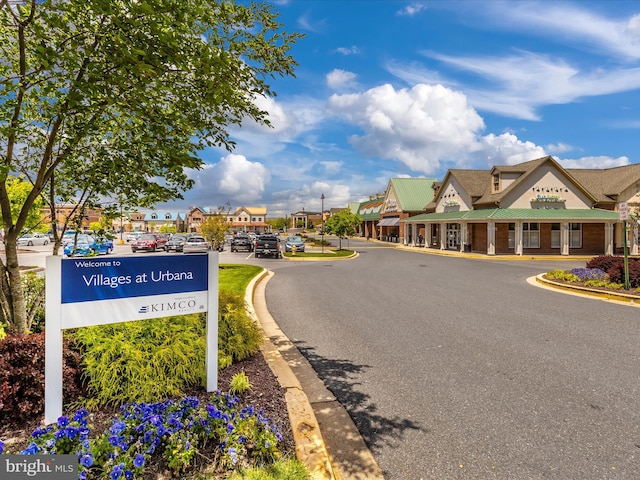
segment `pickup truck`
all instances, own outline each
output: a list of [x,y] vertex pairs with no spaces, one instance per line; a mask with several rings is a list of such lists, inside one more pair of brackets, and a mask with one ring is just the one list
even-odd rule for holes
[[241,250],[245,250],[250,252],[253,251],[253,242],[251,238],[247,235],[243,234],[237,234],[231,241],[231,252],[236,252]]
[[260,235],[255,239],[254,251],[255,257],[259,258],[263,256],[272,256],[275,258],[282,258],[282,253],[280,247],[280,241],[278,236],[274,235]]

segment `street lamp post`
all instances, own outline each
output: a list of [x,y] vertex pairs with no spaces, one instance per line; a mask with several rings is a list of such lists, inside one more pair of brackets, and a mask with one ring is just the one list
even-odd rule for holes
[[325,197],[324,194],[321,194],[321,246],[321,252],[324,253],[324,205],[324,201]]

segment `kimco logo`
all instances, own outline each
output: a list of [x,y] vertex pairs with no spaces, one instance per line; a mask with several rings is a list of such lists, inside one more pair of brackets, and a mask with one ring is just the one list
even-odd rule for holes
[[[167,312],[176,312],[193,311],[196,306],[196,300],[192,299],[188,300],[182,300],[171,302],[166,302],[160,303],[141,306],[138,313]],[[199,308],[202,309],[203,305]]]

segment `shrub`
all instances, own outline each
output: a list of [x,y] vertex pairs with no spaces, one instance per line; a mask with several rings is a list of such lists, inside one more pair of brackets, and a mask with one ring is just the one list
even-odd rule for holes
[[29,331],[33,333],[39,333],[44,331],[45,321],[45,310],[44,306],[45,292],[45,277],[32,272],[26,272],[21,276],[21,280],[24,290],[27,313],[30,321]]
[[[628,263],[629,283],[631,288],[636,288],[640,287],[640,262],[634,261],[629,261]],[[624,284],[624,280],[625,276],[624,271],[624,261],[611,267],[607,272],[611,281],[615,283],[619,283]]]
[[616,265],[616,264],[623,263],[624,258],[619,256],[605,255],[599,256],[593,258],[587,262],[586,267],[590,269],[591,268],[597,268],[604,272],[609,272],[610,268]]
[[241,395],[252,388],[252,385],[248,377],[244,371],[234,374],[230,383],[229,392],[233,395]]
[[569,271],[565,270],[555,270],[546,273],[546,277],[551,280],[557,280],[571,282],[575,282],[580,281],[579,277]]
[[[45,352],[44,333],[32,334],[9,335],[0,341],[0,416],[11,422],[18,422],[37,417],[44,412],[44,390]],[[74,399],[82,393],[80,365],[80,355],[72,349],[72,343],[65,337],[63,341],[63,384],[64,400],[68,401]]]
[[259,326],[247,313],[242,297],[228,292],[220,292],[219,299],[219,323],[218,328],[219,350],[218,359],[220,368],[225,368],[234,363],[245,359],[259,352],[262,344],[262,334]]
[[206,327],[203,318],[195,314],[81,328],[76,331],[76,337],[83,350],[83,358],[88,390],[92,397],[86,404],[90,409],[99,405],[118,405],[133,401],[148,402],[157,398],[181,395],[188,386],[205,385]]

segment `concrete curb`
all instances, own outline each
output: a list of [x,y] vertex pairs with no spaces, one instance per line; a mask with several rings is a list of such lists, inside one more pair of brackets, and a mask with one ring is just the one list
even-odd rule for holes
[[245,300],[249,313],[260,323],[264,333],[263,353],[270,367],[278,379],[281,386],[286,389],[286,397],[290,420],[296,445],[297,458],[304,463],[314,480],[385,480],[382,472],[348,413],[325,386],[306,359],[284,334],[268,311],[265,299],[266,285],[275,273],[265,270],[251,282],[246,291]]
[[604,291],[580,286],[561,283],[546,279],[544,273],[527,279],[529,284],[554,290],[559,290],[564,293],[586,297],[607,301],[613,301],[636,307],[640,307],[640,296],[630,295],[625,293],[621,293],[613,291]]

